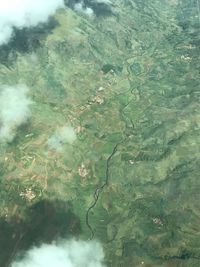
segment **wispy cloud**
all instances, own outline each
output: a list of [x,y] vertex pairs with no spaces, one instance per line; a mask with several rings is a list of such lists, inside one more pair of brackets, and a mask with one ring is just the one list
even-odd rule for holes
[[9,41],[12,36],[13,32],[13,28],[15,27],[20,29],[26,27],[31,27],[35,26],[40,23],[46,22],[48,20],[49,16],[53,15],[55,11],[59,8],[64,7],[64,1],[62,0],[5,0],[0,0],[0,45],[5,44]]
[[93,267],[106,267],[102,264],[104,256],[102,246],[96,241],[81,241],[72,240],[68,241],[60,241],[59,243],[49,244],[44,244],[39,247],[35,247],[27,252],[22,260],[18,261],[12,263],[11,267],[71,267],[78,267],[82,266]]

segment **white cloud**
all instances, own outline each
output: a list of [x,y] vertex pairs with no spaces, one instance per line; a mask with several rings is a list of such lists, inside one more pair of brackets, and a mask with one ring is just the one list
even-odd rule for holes
[[102,246],[96,241],[79,241],[72,240],[68,241],[63,241],[58,243],[48,244],[44,244],[39,247],[35,247],[28,251],[23,259],[17,262],[17,261],[12,263],[11,267],[79,267],[83,266],[88,267],[104,267],[103,260],[104,256]]
[[84,7],[84,6],[83,2],[78,2],[80,3],[76,3],[74,6],[74,10],[78,12],[83,13],[89,16],[93,16],[94,14],[93,10],[92,9],[88,7]]
[[28,88],[24,86],[20,85],[16,86],[12,86],[14,87],[8,86],[0,87],[0,142],[11,142],[15,136],[17,128],[24,123],[25,123],[30,116],[31,115],[30,111],[30,107],[31,101],[27,96]]
[[20,28],[35,26],[39,23],[48,21],[49,16],[53,15],[55,11],[59,8],[64,7],[64,0],[0,0],[0,45],[7,43],[11,37],[13,32],[13,27]]
[[64,126],[59,128],[58,128],[53,135],[49,138],[47,142],[50,148],[55,150],[60,151],[62,150],[63,144],[72,144],[76,139],[76,134],[74,130],[71,126]]

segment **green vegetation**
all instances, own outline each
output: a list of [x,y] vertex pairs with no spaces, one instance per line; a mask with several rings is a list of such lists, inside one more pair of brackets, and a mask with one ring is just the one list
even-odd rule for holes
[[[59,24],[47,35],[39,35],[40,46],[28,52],[17,52],[17,58],[8,66],[0,64],[0,79],[2,84],[25,84],[30,88],[29,97],[33,100],[31,120],[27,125],[18,130],[14,143],[0,146],[0,216],[5,225],[21,225],[31,219],[30,211],[37,203],[52,202],[55,209],[59,206],[59,221],[63,220],[61,213],[76,219],[70,221],[66,230],[57,222],[51,226],[52,238],[41,236],[41,240],[49,241],[57,235],[65,236],[78,234],[84,239],[90,238],[92,229],[95,238],[101,240],[105,249],[107,266],[114,266],[192,266],[199,266],[200,253],[199,224],[200,213],[199,204],[200,143],[199,70],[200,42],[198,14],[195,1],[158,1],[117,0],[114,15],[103,18],[89,18],[79,15],[69,9],[57,11],[55,18]],[[69,123],[76,131],[77,139],[71,144],[63,144],[63,151],[56,151],[48,147],[47,141],[58,127],[62,127]],[[34,230],[30,227],[26,230],[24,239],[17,235],[13,242],[17,245],[0,258],[0,264],[5,261],[5,255],[29,246],[31,242],[25,241]],[[53,220],[50,215],[46,215],[38,221],[38,228],[45,229],[44,220],[45,216]],[[94,202],[95,189],[99,192],[98,199],[94,207],[88,210]],[[89,226],[86,220],[88,211]],[[38,235],[33,241],[38,241]]]

